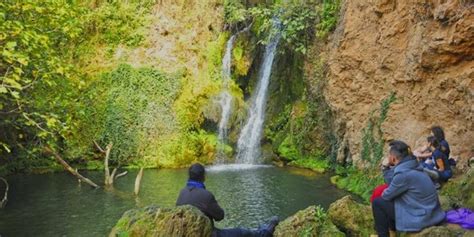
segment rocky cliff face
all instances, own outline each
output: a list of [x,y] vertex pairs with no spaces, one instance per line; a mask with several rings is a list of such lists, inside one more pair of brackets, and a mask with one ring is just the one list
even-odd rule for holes
[[474,127],[473,118],[474,102],[473,98],[474,80],[474,7],[473,2],[460,0],[436,1],[432,0],[412,1],[382,0],[356,0],[344,2],[339,25],[332,37],[326,58],[328,65],[328,79],[324,94],[336,117],[336,132],[341,142],[339,160],[351,158],[357,163],[362,149],[362,130],[367,127],[371,112],[380,109],[380,102],[394,92],[397,99],[390,107],[386,120],[382,124],[381,139],[401,139],[406,141],[413,147],[423,141],[428,134],[432,125],[442,126],[451,145],[452,155],[461,157],[464,161],[473,156]]

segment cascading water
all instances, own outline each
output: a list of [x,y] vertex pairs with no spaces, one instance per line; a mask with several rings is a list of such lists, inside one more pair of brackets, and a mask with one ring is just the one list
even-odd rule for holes
[[[267,96],[267,92],[273,63],[276,51],[281,35],[278,33],[272,37],[270,41],[266,46],[262,65],[260,70],[259,79],[256,90],[255,91],[251,98],[251,105],[248,114],[247,121],[241,132],[237,145],[238,150],[236,162],[244,164],[257,164],[261,162],[257,161],[261,154],[260,147],[260,141],[262,136]],[[274,22],[275,25],[278,25],[278,22]]]
[[227,42],[225,52],[222,63],[223,89],[219,96],[219,100],[218,102],[221,108],[221,118],[219,122],[218,133],[218,138],[219,142],[218,149],[218,154],[217,158],[216,163],[220,164],[224,163],[225,156],[224,149],[226,142],[228,126],[228,122],[231,114],[233,97],[229,92],[229,82],[231,79],[231,62],[233,45],[236,37],[236,35],[232,35]]

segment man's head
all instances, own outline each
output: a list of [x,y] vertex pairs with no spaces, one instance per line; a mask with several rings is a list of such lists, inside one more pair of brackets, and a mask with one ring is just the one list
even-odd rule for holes
[[408,156],[411,155],[411,151],[409,146],[405,143],[403,141],[395,140],[389,143],[390,150],[389,148],[389,162],[393,165],[397,165],[403,158]]
[[191,180],[192,180],[200,182],[204,182],[205,180],[205,170],[204,166],[198,163],[192,164],[188,171],[190,181]]

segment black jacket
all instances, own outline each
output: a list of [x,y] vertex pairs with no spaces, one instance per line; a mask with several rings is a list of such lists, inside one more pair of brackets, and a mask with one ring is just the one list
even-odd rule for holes
[[220,207],[215,198],[213,194],[205,189],[193,187],[184,187],[181,191],[176,203],[177,206],[184,205],[191,205],[197,208],[203,212],[207,216],[212,220],[219,221],[224,218],[224,210]]

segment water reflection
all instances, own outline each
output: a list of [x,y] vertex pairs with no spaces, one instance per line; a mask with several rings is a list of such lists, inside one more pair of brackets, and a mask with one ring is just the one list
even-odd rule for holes
[[[126,176],[117,180],[114,191],[94,190],[85,185],[79,186],[74,178],[65,173],[38,175],[19,175],[7,177],[11,186],[10,199],[5,209],[0,210],[0,236],[105,236],[110,230],[124,211],[134,207],[155,204],[168,207],[174,206],[179,191],[184,185],[187,178],[187,170],[164,170],[146,170],[144,175],[141,189],[140,198],[136,200],[132,193],[136,171],[130,173]],[[344,195],[344,192],[335,188],[330,184],[327,176],[319,175],[300,175],[291,170],[272,167],[263,167],[256,169],[209,169],[206,186],[214,194],[226,213],[226,219],[216,224],[220,227],[230,227],[237,226],[254,227],[274,215],[284,218],[310,205],[319,204],[326,208],[331,202]],[[100,182],[103,178],[103,172],[90,172],[86,175],[95,181]]]

